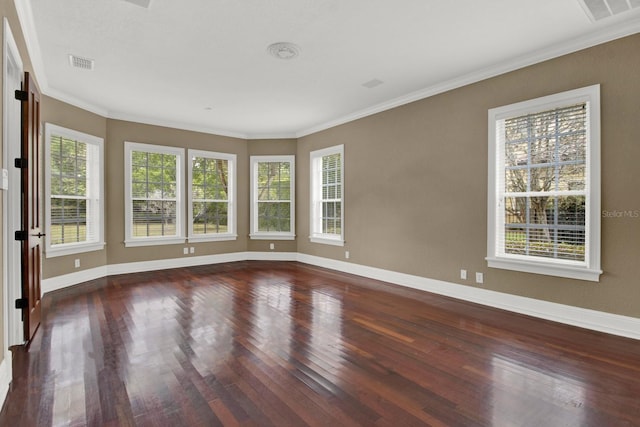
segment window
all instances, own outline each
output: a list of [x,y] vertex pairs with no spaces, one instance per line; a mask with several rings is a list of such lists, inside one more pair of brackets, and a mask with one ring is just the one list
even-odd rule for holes
[[182,216],[182,169],[184,150],[180,148],[125,142],[125,187],[126,229],[125,246],[137,246],[178,243],[185,243]]
[[190,189],[189,194],[189,228],[188,233],[189,241],[228,240],[236,239],[235,193],[236,167],[236,155],[194,150],[189,150],[189,171],[188,180]]
[[344,209],[343,192],[344,149],[343,144],[325,149],[311,152],[310,157],[311,183],[311,234],[309,239],[313,242],[344,246]]
[[295,239],[294,204],[295,156],[251,156],[251,229],[250,238],[255,239],[268,239],[291,240]]
[[46,222],[47,232],[45,247],[47,257],[52,257],[104,249],[103,212],[103,140],[104,139],[47,123],[45,136],[46,180],[46,206],[47,218]]
[[489,110],[488,266],[492,267],[585,280],[598,281],[600,273],[600,160],[599,85]]

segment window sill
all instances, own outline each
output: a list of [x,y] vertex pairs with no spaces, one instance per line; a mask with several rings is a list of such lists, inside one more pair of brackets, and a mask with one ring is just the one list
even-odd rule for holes
[[203,242],[224,241],[232,241],[237,240],[237,234],[221,234],[219,235],[196,235],[187,238],[188,242]]
[[93,243],[91,244],[78,244],[74,245],[70,244],[54,248],[47,248],[45,251],[45,258],[51,258],[81,253],[103,250],[105,246],[105,243]]
[[295,240],[296,238],[295,234],[273,233],[272,234],[268,233],[256,233],[248,235],[251,240]]
[[159,245],[182,244],[186,243],[186,239],[182,237],[178,238],[149,238],[133,240],[125,240],[125,247],[153,246]]
[[344,240],[343,240],[339,237],[335,238],[331,237],[326,237],[310,236],[309,238],[312,243],[317,243],[338,246],[344,246]]
[[488,267],[530,273],[581,280],[595,282],[599,282],[599,278],[603,271],[599,269],[589,269],[588,267],[567,265],[551,262],[545,262],[524,260],[493,257],[486,257]]

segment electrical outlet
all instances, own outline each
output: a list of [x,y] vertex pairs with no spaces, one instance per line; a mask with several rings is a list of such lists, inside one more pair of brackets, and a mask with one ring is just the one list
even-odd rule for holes
[[189,249],[189,253],[192,254],[196,253],[195,252],[195,247],[190,247]]
[[461,269],[460,272],[460,278],[463,280],[467,280],[467,270],[463,269]]
[[270,250],[274,250],[275,249],[275,245],[274,243],[270,243],[269,246]]
[[481,284],[483,283],[483,273],[477,272],[476,273],[476,283]]
[[79,268],[80,266],[80,259],[76,259],[75,258],[74,263],[75,268]]
[[350,253],[349,251],[345,251],[345,259],[349,259],[350,257]]
[[189,250],[188,247],[184,247],[183,250],[183,254],[186,255],[187,255]]

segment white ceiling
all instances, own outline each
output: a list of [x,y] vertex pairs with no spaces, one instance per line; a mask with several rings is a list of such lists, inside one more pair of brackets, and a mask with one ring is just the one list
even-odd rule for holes
[[[363,116],[546,59],[640,31],[640,9],[593,22],[577,0],[153,0],[147,9],[122,0],[20,0],[16,3],[38,81],[43,93],[109,117],[248,138],[301,136]],[[298,58],[283,61],[267,55],[267,45],[283,41],[295,43],[302,49]],[[91,71],[70,67],[68,54],[95,59],[95,69]],[[385,83],[372,88],[362,86],[375,78]]]

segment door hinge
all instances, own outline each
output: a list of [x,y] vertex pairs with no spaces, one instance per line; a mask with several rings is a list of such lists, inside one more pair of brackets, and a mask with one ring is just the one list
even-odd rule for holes
[[15,300],[15,308],[18,309],[23,309],[28,308],[28,298],[20,298]]
[[14,161],[14,165],[16,168],[23,169],[28,167],[28,160],[25,158],[15,158]]
[[15,99],[18,100],[23,101],[27,101],[28,99],[28,93],[27,91],[19,90],[15,90]]
[[28,236],[28,235],[27,231],[19,230],[20,231],[15,231],[15,235],[14,236],[16,241],[23,241],[27,240]]

